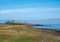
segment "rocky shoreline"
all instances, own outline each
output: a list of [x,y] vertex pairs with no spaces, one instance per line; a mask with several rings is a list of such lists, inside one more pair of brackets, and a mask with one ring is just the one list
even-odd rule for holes
[[60,30],[56,30],[44,28],[34,28],[34,29],[40,30],[44,33],[53,34],[51,35],[59,36],[60,38]]

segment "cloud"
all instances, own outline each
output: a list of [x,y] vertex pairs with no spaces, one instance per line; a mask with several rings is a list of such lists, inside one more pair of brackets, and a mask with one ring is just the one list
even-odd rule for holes
[[47,11],[53,11],[60,10],[60,8],[25,8],[21,9],[17,9],[5,10],[0,10],[0,14],[11,13],[19,12],[22,13],[27,13],[36,12]]

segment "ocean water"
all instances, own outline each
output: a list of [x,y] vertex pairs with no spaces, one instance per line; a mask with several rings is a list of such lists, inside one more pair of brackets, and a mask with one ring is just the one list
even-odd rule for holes
[[57,30],[60,30],[60,24],[46,24],[43,26],[33,26],[33,28],[45,28]]
[[[35,24],[41,24],[45,26],[32,26],[35,28],[46,28],[51,29],[60,30],[60,24],[44,24],[46,23],[43,24],[42,22],[33,20],[17,20],[17,22],[25,22]],[[4,23],[8,20],[0,20],[0,23]]]

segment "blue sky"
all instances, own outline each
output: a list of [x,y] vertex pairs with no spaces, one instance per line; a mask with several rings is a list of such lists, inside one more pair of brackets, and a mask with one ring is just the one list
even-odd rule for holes
[[20,19],[25,20],[36,20],[47,19],[56,18],[60,18],[60,0],[0,0],[0,20],[10,20],[8,19],[12,20],[16,19],[14,20],[22,20]]

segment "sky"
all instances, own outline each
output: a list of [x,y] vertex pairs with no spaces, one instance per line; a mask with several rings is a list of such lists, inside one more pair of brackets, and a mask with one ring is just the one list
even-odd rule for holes
[[0,0],[0,20],[36,20],[47,19],[56,18],[60,18],[60,0]]

